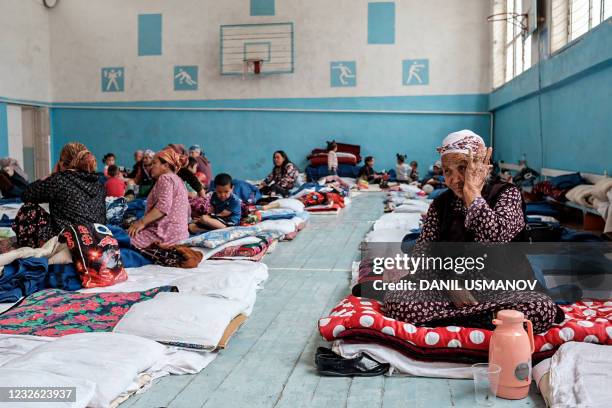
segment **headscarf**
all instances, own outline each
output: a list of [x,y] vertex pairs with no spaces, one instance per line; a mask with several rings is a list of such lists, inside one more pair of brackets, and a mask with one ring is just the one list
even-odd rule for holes
[[201,154],[202,150],[200,146],[196,144],[197,145],[194,145],[189,148],[189,152],[196,151]]
[[58,165],[61,164],[64,170],[76,170],[91,173],[95,172],[97,167],[97,162],[94,155],[88,150],[86,146],[81,143],[76,142],[72,142],[67,144],[61,149]]
[[187,165],[188,161],[187,157],[178,153],[171,148],[165,148],[165,149],[157,153],[157,156],[165,162],[172,166],[174,169],[175,174],[178,170]]
[[449,134],[442,142],[442,146],[437,149],[441,156],[451,153],[456,153],[469,154],[470,150],[474,154],[478,151],[479,147],[484,147],[485,145],[484,141],[481,137],[470,130],[465,129],[460,131]]
[[146,149],[143,154],[143,156],[147,156],[153,158],[154,158],[155,154],[155,152],[154,151],[150,149]]

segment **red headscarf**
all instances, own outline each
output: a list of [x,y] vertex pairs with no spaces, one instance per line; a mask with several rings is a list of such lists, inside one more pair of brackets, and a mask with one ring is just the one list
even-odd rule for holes
[[188,161],[187,157],[178,153],[173,149],[168,147],[161,151],[157,153],[157,156],[172,167],[175,174],[178,170],[187,165]]

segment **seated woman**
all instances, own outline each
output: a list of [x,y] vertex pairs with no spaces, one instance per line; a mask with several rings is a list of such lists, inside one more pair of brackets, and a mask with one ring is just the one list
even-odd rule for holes
[[199,177],[198,177],[204,186],[207,190],[213,179],[212,165],[204,153],[199,145],[194,145],[189,148],[189,153],[190,157],[195,159],[197,163],[197,173],[201,173],[204,177],[205,182]]
[[177,170],[176,174],[184,181],[196,192],[198,196],[203,197],[207,194],[206,187],[205,187],[196,176],[196,175],[189,170],[188,165],[188,152],[182,144],[170,144],[165,148],[167,149],[169,148],[175,151],[181,158],[181,162],[184,163],[182,167]]
[[151,174],[152,163],[156,153],[149,149],[144,151],[142,160],[137,163],[136,172],[132,182],[128,182],[128,191],[127,195],[133,194],[134,189],[134,185],[138,185],[138,197],[146,197],[149,193],[154,184],[154,180]]
[[23,192],[29,184],[27,175],[21,168],[16,160],[9,157],[7,158],[0,159],[0,189],[3,198],[20,198]]
[[188,229],[189,213],[189,205],[186,188],[183,182],[176,174],[178,170],[184,167],[186,161],[186,157],[181,156],[172,149],[167,148],[156,154],[151,169],[151,175],[156,181],[148,197],[146,212],[143,218],[132,223],[128,230],[132,245],[140,249],[146,249],[153,244],[170,245],[175,244],[189,237]]
[[442,162],[438,159],[432,166],[428,172],[427,176],[422,180],[422,185],[431,185],[434,189],[445,188],[444,182],[444,178],[442,168]]
[[[63,228],[67,228],[72,224],[106,223],[105,189],[95,172],[97,165],[95,157],[82,143],[67,143],[61,151],[59,161],[56,165],[53,173],[46,178],[32,183],[25,190],[22,195],[23,205],[18,213],[13,226],[19,246],[39,247],[54,236],[58,235]],[[38,203],[49,203],[49,213],[40,207]]]
[[[448,190],[435,199],[429,209],[420,235],[415,246],[415,253],[421,254],[429,242],[462,242],[505,243],[515,240],[521,240],[525,222],[521,193],[515,186],[501,182],[487,180],[491,170],[490,162],[492,148],[486,149],[482,138],[467,129],[449,135],[438,150],[441,154],[442,166]],[[493,328],[491,321],[497,311],[505,309],[519,310],[532,322],[535,332],[543,332],[553,324],[563,320],[563,313],[547,295],[538,292],[520,291],[509,292],[495,291],[484,291],[472,292],[464,289],[446,291],[440,290],[420,290],[390,291],[385,294],[384,307],[387,316],[410,323],[443,326],[449,325],[473,327]],[[443,276],[440,271],[421,270],[403,279],[430,280],[458,279],[460,275],[450,272],[454,277]],[[521,267],[520,260],[489,257],[485,265],[492,264],[493,269],[502,261],[511,261],[511,267]],[[449,252],[445,247],[445,256]],[[463,249],[461,255],[466,256]]]
[[299,172],[298,168],[289,160],[287,154],[283,151],[280,150],[273,153],[273,158],[274,166],[270,174],[261,182],[259,186],[261,193],[265,195],[287,197],[289,194],[289,190],[293,189]]

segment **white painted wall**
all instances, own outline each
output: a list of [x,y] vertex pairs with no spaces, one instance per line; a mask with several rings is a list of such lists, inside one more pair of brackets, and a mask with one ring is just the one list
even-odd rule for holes
[[42,5],[42,0],[0,0],[0,98],[6,98],[47,102],[51,101],[49,21],[50,12]]
[[8,145],[8,150],[9,156],[17,160],[21,165],[23,162],[23,138],[22,115],[22,108],[18,105],[7,105]]
[[[60,102],[122,101],[196,99],[225,99],[427,95],[442,95],[488,93],[490,89],[490,31],[486,18],[490,10],[490,2],[481,0],[396,0],[396,45],[367,45],[367,0],[276,0],[276,17],[250,17],[249,0],[62,0],[50,14],[51,62],[51,82],[53,86],[53,100]],[[238,77],[222,77],[219,72],[219,25],[227,24],[268,23],[269,22],[295,22],[295,73],[244,80]],[[137,16],[141,13],[163,13],[163,55],[138,57],[137,52]],[[402,86],[401,60],[427,57],[430,64],[430,86]],[[357,60],[357,88],[330,88],[330,61]],[[200,85],[197,91],[174,92],[172,77],[174,65],[198,65]],[[125,93],[101,93],[101,67],[124,66],[126,75]],[[10,3],[25,1],[35,3],[35,0],[9,0]]]

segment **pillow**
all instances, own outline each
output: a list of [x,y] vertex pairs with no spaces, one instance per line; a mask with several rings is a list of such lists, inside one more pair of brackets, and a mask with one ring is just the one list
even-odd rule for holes
[[114,330],[117,333],[126,333],[154,340],[169,345],[202,350],[214,350],[218,345],[226,329],[232,320],[247,309],[248,305],[240,301],[186,293],[160,294],[153,299],[133,306],[117,325]]
[[123,218],[128,206],[124,197],[106,197],[105,201],[106,205],[106,216],[108,224],[117,225],[121,225]]
[[198,275],[187,276],[174,280],[171,284],[178,287],[181,293],[204,295],[223,298],[238,301],[245,299],[256,290],[257,284],[257,280],[254,274],[250,271],[245,269],[237,270],[226,270],[218,269],[196,274]]
[[374,231],[382,229],[399,229],[404,231],[407,233],[414,229],[418,229],[421,219],[421,214],[417,213],[389,213],[382,216],[374,223],[373,228]]
[[183,245],[207,248],[214,248],[231,241],[250,236],[254,236],[263,230],[258,224],[254,226],[240,226],[232,227],[211,231],[189,238],[181,243]]
[[156,342],[135,336],[113,333],[82,333],[64,337],[42,345],[27,353],[18,359],[11,360],[1,368],[13,370],[33,370],[68,377],[74,377],[76,385],[80,381],[90,381],[96,384],[94,396],[86,405],[92,407],[108,407],[114,399],[127,390],[137,379],[138,375],[149,368],[164,356],[166,347]]
[[296,212],[297,213],[303,212],[304,210],[304,204],[300,201],[296,199],[288,198],[282,198],[275,201],[275,203],[277,203],[280,208],[284,208],[292,210]]
[[109,286],[127,280],[127,273],[122,262],[118,243],[109,228],[100,224],[91,224],[87,225],[73,225],[61,231],[59,241],[67,244],[72,256],[76,269],[84,288]]
[[260,212],[261,216],[261,220],[272,220],[285,219],[289,219],[293,218],[296,214],[295,210],[283,208],[276,208],[274,209],[264,210]]
[[[38,370],[34,366],[30,369],[9,369],[0,367],[0,384],[4,387],[8,387],[18,389],[26,387],[38,387],[42,388],[55,387],[69,388],[76,387],[76,393],[74,394],[75,402],[46,402],[42,404],[31,403],[34,406],[53,408],[84,408],[88,406],[94,395],[96,388],[96,384],[85,379],[77,378],[63,375],[59,375],[44,371]],[[3,402],[2,407],[24,408],[29,405],[23,401],[15,400],[15,402]]]
[[278,231],[285,235],[293,233],[296,229],[295,224],[292,220],[286,219],[279,220],[267,220],[262,222],[258,225],[262,231]]

